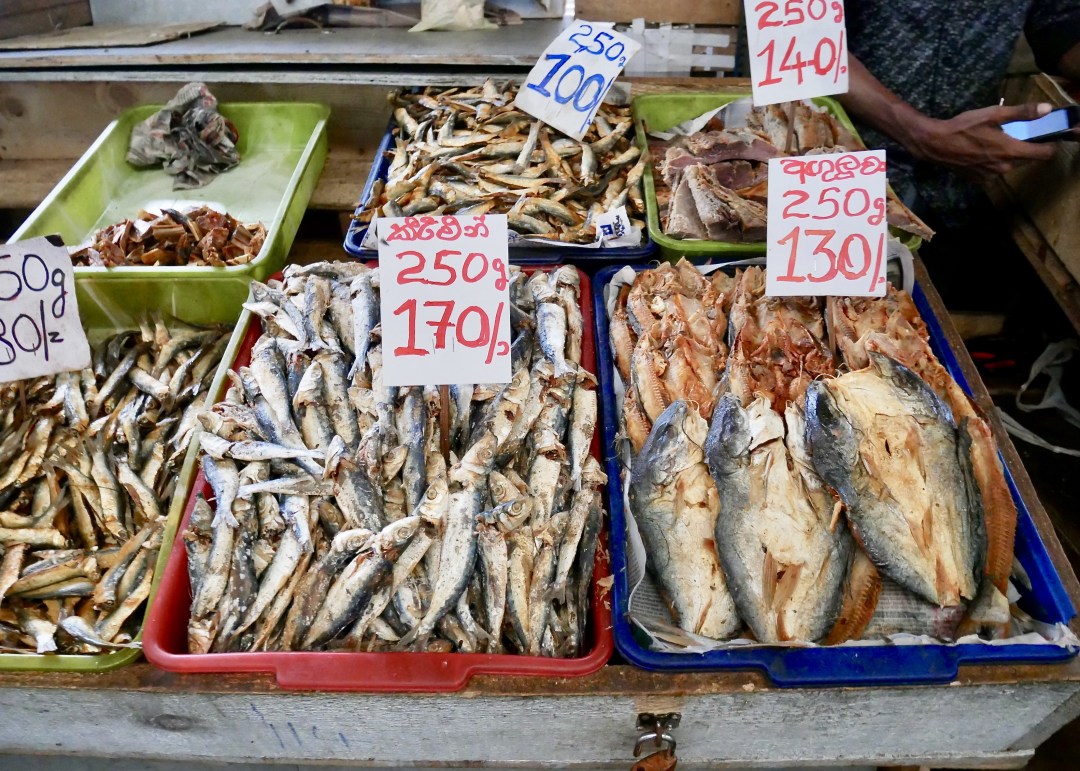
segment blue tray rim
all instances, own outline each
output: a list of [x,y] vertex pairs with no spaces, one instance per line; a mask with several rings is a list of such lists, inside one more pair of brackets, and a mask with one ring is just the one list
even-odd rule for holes
[[[608,492],[611,533],[609,544],[613,581],[612,592],[614,637],[617,650],[629,663],[644,669],[660,671],[761,670],[779,687],[833,687],[947,683],[957,678],[960,664],[989,663],[1052,663],[1072,659],[1080,650],[1056,645],[890,644],[838,647],[737,649],[687,654],[659,652],[642,647],[636,640],[627,613],[629,594],[625,540],[625,521],[619,460],[615,452],[615,438],[618,430],[614,399],[613,367],[603,292],[614,274],[626,266],[614,265],[599,269],[592,281],[596,330],[597,372],[601,394],[601,427]],[[1048,590],[1052,621],[1068,622],[1077,613],[1052,563],[1009,470],[1003,463],[1009,488],[1018,508],[1017,541],[1030,549],[1039,570],[1025,564],[1034,584],[1041,579]],[[939,345],[945,336],[918,283],[912,296],[927,325],[937,356],[969,395],[970,387],[949,347]],[[638,264],[629,266],[639,271],[648,266]]]
[[[511,257],[517,261],[541,264],[555,263],[564,255],[572,255],[575,262],[598,262],[607,263],[617,260],[637,260],[649,258],[657,249],[649,233],[647,222],[642,231],[643,243],[638,247],[560,250],[554,247],[509,246]],[[353,216],[358,217],[371,195],[377,181],[385,179],[391,162],[387,155],[394,146],[393,130],[397,124],[391,115],[386,131],[377,148],[369,173]],[[354,219],[346,232],[343,247],[349,255],[363,259],[377,259],[377,250],[363,249],[362,244],[369,226]],[[549,259],[547,252],[553,253]],[[568,261],[563,257],[562,262]]]

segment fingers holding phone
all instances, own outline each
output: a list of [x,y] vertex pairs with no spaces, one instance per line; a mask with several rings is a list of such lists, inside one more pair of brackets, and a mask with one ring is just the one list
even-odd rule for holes
[[1006,135],[1020,141],[1032,143],[1044,143],[1058,141],[1080,141],[1080,108],[1076,104],[1051,110],[1031,119],[1004,122],[1001,128]]

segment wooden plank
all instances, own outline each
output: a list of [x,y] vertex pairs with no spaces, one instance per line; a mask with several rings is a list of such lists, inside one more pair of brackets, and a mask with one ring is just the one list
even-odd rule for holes
[[742,4],[736,0],[718,0],[708,3],[701,3],[694,0],[670,0],[664,3],[656,3],[649,0],[577,0],[575,7],[575,16],[580,19],[602,21],[630,21],[642,17],[646,22],[706,25],[736,25],[740,23],[742,14]]
[[34,209],[40,203],[67,172],[77,159],[6,160],[0,160],[0,209]]
[[170,41],[153,46],[117,49],[109,48],[0,52],[0,68],[84,67],[231,66],[242,65],[385,65],[388,60],[400,66],[433,65],[452,67],[493,66],[515,68],[524,72],[531,68],[546,46],[560,31],[562,20],[527,20],[522,25],[449,34],[416,34],[400,28],[378,29],[288,30],[274,36],[236,28],[224,28],[186,39]]
[[[92,20],[89,5],[85,0],[67,0],[60,3],[54,3],[44,8],[32,8],[19,11],[14,10],[6,14],[0,12],[0,38],[14,38],[22,36],[34,36],[65,28],[77,28],[81,25],[89,25]],[[0,41],[0,47],[8,41]],[[21,4],[15,8],[24,8]]]
[[1017,205],[1013,198],[1013,194],[1001,180],[989,181],[985,189],[1001,215],[1007,219],[1013,240],[1032,266],[1076,330],[1080,333],[1080,285],[1047,240],[1044,234]]
[[[176,40],[207,31],[217,26],[217,22],[210,22],[164,25],[94,26],[52,31],[42,34],[33,34],[0,41],[0,51],[16,51],[145,46],[158,44],[171,40]],[[89,9],[84,0],[73,0],[72,5],[86,6],[86,24],[90,23]]]
[[[524,691],[501,695],[474,685],[461,694],[385,695],[286,693],[255,677],[179,677],[137,666],[139,679],[157,683],[145,688],[103,689],[100,684],[121,674],[67,679],[80,686],[62,690],[12,685],[8,675],[0,687],[0,745],[10,752],[42,752],[201,761],[336,762],[389,766],[417,764],[550,767],[626,767],[635,735],[634,721],[644,702],[618,685],[621,680],[682,680],[633,672],[629,667],[607,667],[623,677],[602,676],[609,690],[541,696]],[[812,764],[931,765],[938,767],[1019,767],[1031,750],[1010,747],[1066,703],[1080,688],[1075,682],[860,689],[758,689],[682,695],[675,700],[684,717],[678,732],[680,765],[687,768],[759,767]],[[552,681],[537,687],[545,690],[560,689],[570,681]],[[720,679],[745,679],[747,675],[720,675]]]

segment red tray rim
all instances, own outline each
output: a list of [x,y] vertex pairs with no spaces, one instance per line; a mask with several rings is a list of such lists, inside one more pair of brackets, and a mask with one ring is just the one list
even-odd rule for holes
[[[279,686],[287,689],[380,692],[449,692],[463,689],[474,675],[580,677],[595,673],[607,663],[614,651],[610,593],[600,582],[611,575],[607,543],[606,516],[595,558],[590,612],[592,649],[582,657],[563,659],[509,654],[386,652],[308,651],[242,652],[198,654],[177,651],[167,643],[167,628],[181,605],[190,603],[187,569],[187,555],[180,538],[193,510],[197,493],[210,490],[201,470],[194,481],[169,556],[156,599],[144,624],[143,652],[149,662],[160,669],[182,673],[273,673]],[[588,275],[575,266],[581,283],[579,297],[583,317],[582,364],[595,373],[596,356],[590,281]],[[251,350],[263,330],[261,322],[254,316],[230,369],[249,363]],[[520,266],[527,275],[537,270],[551,272],[565,265]],[[590,453],[601,462],[599,425],[594,435]],[[347,669],[339,665],[356,665]],[[280,272],[270,278],[281,278]]]

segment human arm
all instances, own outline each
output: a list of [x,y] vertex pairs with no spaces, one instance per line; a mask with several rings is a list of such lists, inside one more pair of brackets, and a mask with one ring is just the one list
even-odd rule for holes
[[846,110],[871,127],[900,143],[917,159],[949,166],[976,177],[984,177],[1007,172],[1016,166],[1031,161],[1046,160],[1054,155],[1055,149],[1052,144],[1032,144],[1013,139],[1001,131],[1001,125],[1009,121],[1034,119],[1052,109],[1048,104],[1027,104],[1012,106],[993,106],[965,112],[945,120],[934,119],[920,112],[888,89],[854,55],[849,55],[849,92],[839,97]]

